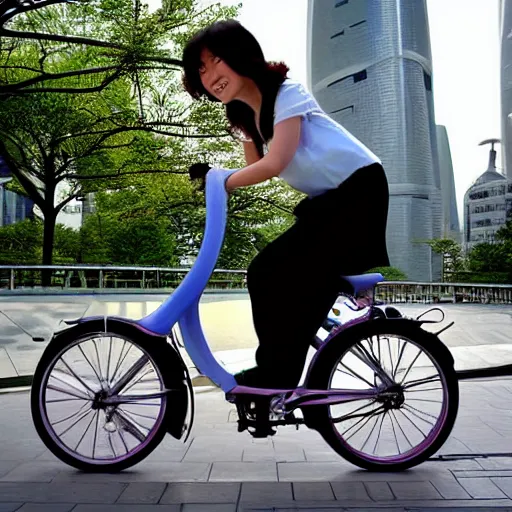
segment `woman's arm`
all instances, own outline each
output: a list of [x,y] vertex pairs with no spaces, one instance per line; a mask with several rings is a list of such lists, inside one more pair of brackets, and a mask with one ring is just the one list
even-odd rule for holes
[[244,141],[243,146],[245,158],[247,165],[250,165],[260,160],[260,156],[253,141]]
[[293,158],[299,144],[301,128],[301,117],[297,116],[285,120],[275,125],[272,143],[268,152],[264,157],[242,169],[232,174],[226,181],[226,189],[230,191],[236,188],[257,184],[273,177],[277,176],[286,168]]

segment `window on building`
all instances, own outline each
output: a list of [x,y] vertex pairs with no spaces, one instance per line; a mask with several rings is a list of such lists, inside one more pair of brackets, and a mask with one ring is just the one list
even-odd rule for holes
[[333,39],[337,37],[341,36],[345,34],[345,30],[343,30],[331,36],[330,38]]
[[429,74],[425,72],[423,73],[424,77],[424,81],[425,87],[428,91],[432,91],[432,80],[431,75],[429,75]]

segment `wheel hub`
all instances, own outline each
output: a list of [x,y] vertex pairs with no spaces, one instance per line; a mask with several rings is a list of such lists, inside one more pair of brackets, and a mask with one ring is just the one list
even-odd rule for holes
[[107,406],[105,402],[108,396],[108,392],[105,390],[101,390],[96,393],[93,400],[91,407],[94,410],[105,410]]
[[402,386],[397,384],[388,387],[379,394],[376,400],[384,405],[387,410],[394,409],[398,409],[404,404],[405,400],[404,392]]

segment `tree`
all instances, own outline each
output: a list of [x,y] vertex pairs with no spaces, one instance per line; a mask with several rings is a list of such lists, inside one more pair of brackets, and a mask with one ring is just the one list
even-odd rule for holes
[[[0,119],[0,153],[17,181],[39,208],[44,218],[42,262],[46,266],[52,263],[56,218],[60,210],[73,199],[86,193],[104,189],[120,189],[132,186],[129,177],[144,173],[184,174],[192,161],[204,159],[204,152],[197,141],[214,137],[230,140],[220,106],[202,102],[193,103],[180,99],[179,71],[182,62],[171,55],[179,53],[190,32],[219,17],[235,15],[236,9],[214,5],[200,11],[194,0],[164,1],[162,7],[152,14],[139,0],[92,0],[71,6],[64,0],[33,0],[29,2],[6,0],[0,3]],[[56,202],[57,188],[64,183],[69,184],[68,191]]]
[[443,266],[442,279],[445,280],[447,274],[453,275],[464,270],[466,264],[461,245],[452,239],[432,239],[425,242],[432,248],[432,250],[436,253],[441,255],[443,259]]

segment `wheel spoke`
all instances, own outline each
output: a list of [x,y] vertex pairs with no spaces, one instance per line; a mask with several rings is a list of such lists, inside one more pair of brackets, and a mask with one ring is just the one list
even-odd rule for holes
[[101,379],[100,376],[94,366],[85,353],[80,343],[78,346],[78,347],[82,354],[85,359],[89,365],[91,367],[99,382],[101,383]]
[[360,342],[357,342],[351,350],[354,355],[369,367],[372,371],[378,375],[383,382],[389,385],[393,383],[392,380],[383,369],[381,365],[367,352]]
[[[71,374],[94,396],[95,392],[77,373],[73,370],[65,360],[63,356],[59,359],[66,367]],[[65,371],[61,373],[65,374]],[[60,370],[55,370],[58,371]]]
[[58,434],[60,438],[68,432],[83,419],[85,419],[92,410],[93,409],[90,409],[86,411],[86,412],[79,416],[79,418],[67,428],[59,434]]
[[394,410],[391,410],[391,414],[392,414],[398,427],[402,433],[402,434],[406,440],[409,444],[409,445],[412,449],[414,447],[413,445],[405,433],[400,424],[394,413]]
[[411,363],[404,376],[401,382],[399,383],[402,385],[410,371],[412,367],[415,363],[417,359],[418,359],[422,352],[419,348],[418,350],[418,353]]
[[72,418],[81,413],[86,406],[90,407],[90,403],[86,402],[78,410],[67,416],[63,418],[52,423],[53,426],[57,425],[71,419]]
[[373,450],[373,454],[375,454],[378,445],[378,441],[379,441],[383,423],[388,411],[386,411],[381,417],[381,421],[378,434],[377,435],[377,439]]
[[440,378],[439,374],[435,374],[428,377],[423,378],[414,380],[407,384],[403,385],[403,389],[407,390],[412,387],[420,386],[421,385],[431,383],[437,381],[435,380],[440,380]]
[[79,446],[86,435],[90,427],[94,420],[97,416],[99,414],[99,410],[96,410],[95,414],[94,414],[89,423],[86,429],[79,440],[76,446],[75,447],[75,451],[77,451]]
[[424,439],[428,436],[417,426],[415,422],[412,421],[412,419],[410,419],[408,415],[406,415],[404,411],[401,409],[399,409],[399,411],[417,430],[418,431],[423,435]]
[[341,370],[337,369],[336,371],[338,371],[344,374],[347,374],[348,376],[355,377],[368,385],[372,388],[375,388],[376,386],[372,384],[367,380],[358,374],[358,373],[351,369],[346,365],[342,363],[341,364],[342,366],[347,369],[350,373],[350,374]]
[[[91,397],[90,396],[72,392],[73,391],[66,390],[60,387],[51,384],[47,384],[47,389],[55,391],[74,397],[74,399],[77,399],[91,401]],[[55,402],[59,401],[63,401],[64,399],[59,400],[54,400]],[[70,399],[65,399],[66,400],[72,400]]]

